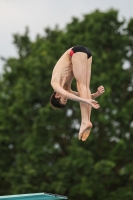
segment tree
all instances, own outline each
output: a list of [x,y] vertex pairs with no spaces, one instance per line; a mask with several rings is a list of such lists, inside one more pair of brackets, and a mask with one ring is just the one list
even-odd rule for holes
[[[56,193],[68,196],[69,200],[79,199],[84,200],[91,199],[99,200],[107,199],[105,200],[133,199],[132,187],[133,183],[132,155],[133,147],[132,143],[133,133],[132,109],[133,101],[132,95],[133,85],[133,43],[132,30],[133,18],[127,23],[125,20],[121,21],[118,18],[118,11],[114,10],[110,10],[106,12],[97,11],[90,14],[84,15],[83,20],[73,18],[63,31],[57,27],[53,30],[46,28],[43,36],[38,35],[34,42],[30,40],[27,28],[23,35],[14,34],[14,43],[17,48],[18,54],[18,58],[10,58],[6,60],[4,67],[4,72],[0,81],[0,143],[1,158],[0,163],[1,174],[0,183],[0,195],[11,194],[37,192],[47,192]],[[82,44],[90,48],[93,54],[93,60],[91,84],[91,91],[94,92],[100,84],[104,85],[106,92],[103,96],[99,97],[99,102],[101,106],[100,110],[92,110],[92,117],[93,129],[87,141],[85,142],[78,141],[78,126],[80,123],[80,112],[78,102],[69,102],[65,111],[54,111],[49,104],[49,100],[52,90],[50,83],[52,69],[58,59],[66,49],[77,44]],[[125,68],[125,63],[128,63],[128,68]],[[75,88],[75,82],[72,87]]]

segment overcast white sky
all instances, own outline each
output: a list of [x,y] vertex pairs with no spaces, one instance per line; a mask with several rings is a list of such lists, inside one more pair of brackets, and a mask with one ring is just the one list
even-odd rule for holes
[[[37,34],[43,35],[44,31],[43,30],[47,27],[54,28],[54,26],[58,24],[60,28],[64,28],[67,23],[71,22],[72,17],[76,17],[80,18],[84,15],[94,11],[98,9],[102,11],[106,11],[111,8],[117,9],[119,12],[119,17],[121,18],[125,17],[127,20],[133,17],[133,0],[0,0],[0,56],[7,58],[11,56],[16,56],[16,49],[12,43],[13,39],[12,35],[15,33],[23,34],[27,25],[30,30],[30,35],[33,41]],[[0,61],[0,73],[2,69],[3,63],[4,62]]]

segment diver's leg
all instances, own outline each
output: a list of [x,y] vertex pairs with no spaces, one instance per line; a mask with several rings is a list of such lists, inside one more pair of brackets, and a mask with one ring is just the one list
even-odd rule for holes
[[[91,95],[89,87],[90,81],[91,71],[92,70],[87,68],[89,67],[90,69],[91,65],[92,57],[88,59],[87,56],[87,54],[80,52],[76,52],[72,57],[73,71],[77,84],[77,89],[80,97],[88,99],[91,99]],[[85,139],[89,136],[85,136],[86,134],[88,135],[90,134],[91,126],[92,128],[92,123],[90,122],[90,118],[91,106],[88,105],[84,103],[80,103],[81,115],[81,125],[79,133],[79,139],[82,139],[83,136],[83,140],[87,140]],[[89,63],[88,61],[89,59]]]

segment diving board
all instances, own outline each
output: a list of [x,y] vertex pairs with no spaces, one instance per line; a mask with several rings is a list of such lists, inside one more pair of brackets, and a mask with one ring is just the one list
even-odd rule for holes
[[55,194],[43,193],[34,193],[32,194],[28,194],[12,195],[0,196],[0,200],[65,200],[68,198],[65,196],[63,196]]

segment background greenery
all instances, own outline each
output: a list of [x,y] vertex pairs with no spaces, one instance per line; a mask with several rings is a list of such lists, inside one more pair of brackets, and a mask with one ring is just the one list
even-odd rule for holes
[[[90,14],[84,15],[82,20],[75,18],[61,31],[57,26],[53,30],[46,28],[43,36],[38,35],[34,42],[29,39],[28,27],[23,35],[14,35],[13,39],[18,53],[18,57],[5,60],[4,72],[1,76],[0,83],[0,188],[0,195],[42,192],[46,192],[55,193],[68,196],[69,200],[133,200],[133,87],[133,18],[128,21],[118,19],[118,10],[110,10],[105,12],[96,11]],[[98,85],[104,85],[106,93],[98,99],[101,106],[100,110],[93,110],[91,119],[93,124],[93,129],[90,136],[86,142],[78,141],[78,132],[80,121],[80,111],[78,103],[70,101],[64,111],[56,111],[51,108],[49,104],[49,100],[50,96],[53,91],[50,85],[51,73],[56,62],[66,49],[79,44],[85,45],[90,48],[93,54],[93,59],[91,83],[91,91],[96,92]],[[75,89],[75,82],[72,87]]]

